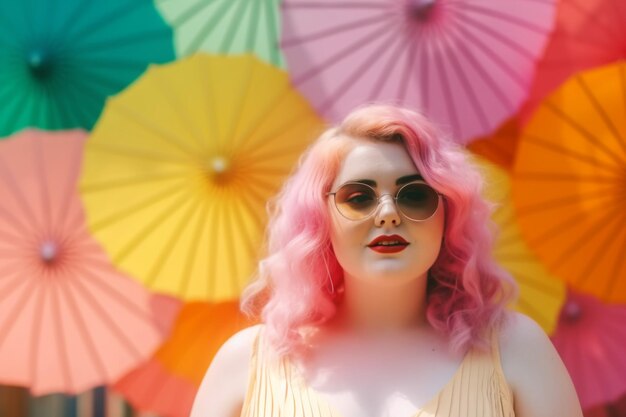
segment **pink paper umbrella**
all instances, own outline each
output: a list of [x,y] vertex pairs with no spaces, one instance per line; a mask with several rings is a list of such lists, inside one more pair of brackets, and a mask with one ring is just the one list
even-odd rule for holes
[[481,0],[285,0],[282,5],[283,37],[281,42],[293,83],[313,104],[321,115],[334,121],[341,119],[354,107],[370,101],[386,101],[420,109],[452,132],[459,141],[466,143],[475,137],[489,133],[508,117],[515,113],[527,95],[534,72],[535,63],[542,51],[553,25],[556,1],[512,0],[503,1]]
[[570,373],[583,408],[589,408],[616,400],[626,392],[626,358],[624,347],[626,343],[626,305],[613,305],[605,304],[590,296],[570,292],[568,299],[562,310],[557,328],[551,337],[554,344]]
[[150,357],[166,336],[180,305],[168,298],[153,296],[137,283],[115,270],[100,247],[88,234],[77,190],[77,181],[86,134],[78,130],[52,133],[28,130],[0,142],[0,279],[0,383],[27,386],[36,396],[53,392],[76,393],[116,379]]

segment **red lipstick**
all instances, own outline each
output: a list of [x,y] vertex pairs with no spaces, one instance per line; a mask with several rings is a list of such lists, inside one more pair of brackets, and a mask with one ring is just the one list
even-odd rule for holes
[[377,252],[382,253],[396,253],[401,251],[405,249],[409,244],[405,239],[398,235],[382,235],[377,237],[370,242],[367,246],[371,249]]

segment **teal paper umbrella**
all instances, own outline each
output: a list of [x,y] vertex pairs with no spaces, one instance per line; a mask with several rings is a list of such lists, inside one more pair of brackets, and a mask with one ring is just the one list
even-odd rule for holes
[[148,64],[167,62],[174,58],[172,29],[166,24],[150,0],[116,0],[98,1],[76,0],[26,0],[22,1],[0,1],[0,138],[29,126],[52,130],[78,127],[90,129],[98,118],[107,96],[117,93],[143,73]]
[[284,61],[278,45],[279,31],[279,0],[154,0],[157,8],[174,29],[176,52],[178,56],[185,56],[201,51],[217,54],[230,54],[251,53],[277,67],[284,67]]

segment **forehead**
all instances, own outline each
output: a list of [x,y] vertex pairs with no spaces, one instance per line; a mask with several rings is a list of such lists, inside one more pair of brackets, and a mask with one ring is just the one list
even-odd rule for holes
[[388,182],[394,182],[397,178],[408,175],[419,173],[412,160],[403,145],[399,143],[390,142],[358,141],[354,146],[347,154],[334,181],[334,185],[338,185],[348,181],[363,179],[370,179],[381,183]]

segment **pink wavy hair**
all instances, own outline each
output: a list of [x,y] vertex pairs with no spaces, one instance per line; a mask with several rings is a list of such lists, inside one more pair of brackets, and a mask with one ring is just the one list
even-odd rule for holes
[[505,316],[505,305],[516,295],[517,289],[511,277],[493,261],[491,254],[493,235],[490,219],[491,206],[481,198],[482,177],[469,161],[466,150],[446,138],[422,115],[406,109],[383,105],[371,105],[354,111],[337,127],[328,129],[310,147],[300,160],[299,166],[270,205],[270,220],[267,233],[267,256],[260,262],[256,278],[245,290],[242,297],[242,309],[252,316],[261,312],[267,339],[278,355],[285,355],[296,351],[305,342],[301,330],[310,326],[317,326],[332,318],[341,299],[334,290],[342,286],[343,272],[333,252],[329,237],[330,221],[325,193],[329,191],[344,158],[358,140],[397,141],[403,144],[426,182],[444,195],[445,213],[444,239],[439,256],[429,271],[427,319],[434,328],[449,335],[451,350],[459,352],[474,346],[485,349],[489,346],[487,329],[501,324]]

